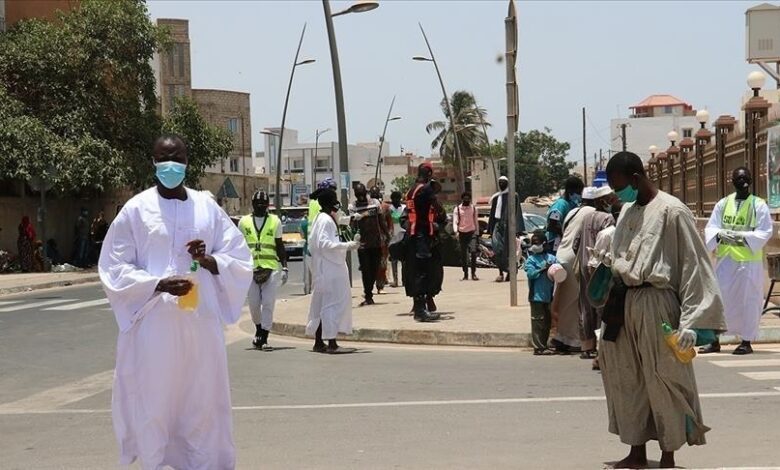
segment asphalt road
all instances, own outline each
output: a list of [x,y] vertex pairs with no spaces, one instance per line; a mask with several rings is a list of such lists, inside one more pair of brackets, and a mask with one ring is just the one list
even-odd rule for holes
[[[310,342],[271,336],[274,352],[249,350],[251,323],[245,317],[240,326],[227,331],[238,465],[241,469],[391,469],[596,469],[623,456],[626,450],[606,429],[606,410],[600,376],[578,357],[533,357],[528,351],[489,349],[414,347],[375,344],[359,346],[359,353],[345,356],[329,356],[310,353]],[[117,456],[109,410],[116,332],[113,317],[98,286],[94,284],[0,298],[0,469],[115,469]],[[725,355],[697,358],[696,366],[706,423],[712,427],[707,446],[682,449],[677,463],[688,468],[737,467],[780,467],[777,439],[780,406],[780,345],[766,347],[748,359]],[[301,292],[300,263],[295,261],[283,297]],[[650,458],[658,459],[657,445],[649,445]]]

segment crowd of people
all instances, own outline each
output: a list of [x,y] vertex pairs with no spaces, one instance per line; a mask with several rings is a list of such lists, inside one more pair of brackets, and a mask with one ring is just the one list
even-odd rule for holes
[[[576,176],[566,180],[564,195],[549,209],[547,230],[533,231],[526,265],[534,355],[579,353],[603,373],[610,428],[631,451],[616,467],[640,468],[647,465],[646,442],[656,439],[661,447],[661,467],[674,467],[674,453],[684,444],[705,444],[705,431],[692,363],[678,360],[678,353],[700,345],[706,353],[719,351],[718,336],[728,331],[744,340],[734,354],[749,354],[758,330],[762,247],[772,234],[765,202],[750,193],[751,175],[745,168],[735,169],[732,180],[736,191],[717,205],[702,241],[690,210],[677,199],[653,187],[638,156],[624,151],[613,156],[606,169],[609,186],[587,188]],[[123,464],[140,458],[145,467],[233,468],[234,462],[227,363],[221,324],[236,322],[247,296],[256,332],[252,342],[257,349],[267,349],[277,288],[287,281],[287,263],[278,216],[269,213],[269,194],[259,190],[252,198],[252,211],[235,225],[212,199],[183,185],[188,159],[184,143],[176,135],[159,138],[153,150],[157,185],[129,200],[110,227],[100,256],[99,273],[120,329],[112,409]],[[394,192],[385,204],[379,189],[356,185],[354,202],[343,212],[333,180],[322,181],[310,196],[306,252],[314,285],[305,332],[314,338],[313,352],[341,355],[355,350],[338,345],[336,336],[352,332],[352,303],[346,253],[357,250],[363,286],[363,307],[374,305],[374,295],[388,285],[387,266],[393,266],[393,285],[403,284],[415,321],[436,321],[436,299],[444,279],[440,237],[448,217],[437,196],[442,186],[433,179],[433,167],[425,162],[417,168],[417,178],[406,194]],[[478,216],[468,193],[453,211],[453,227],[462,250],[463,280],[478,279],[473,256],[475,239],[480,234]],[[502,178],[500,189],[491,202],[489,232],[498,257],[506,260],[506,238],[525,227],[508,227],[508,181]],[[178,304],[196,287],[200,301],[188,315]],[[678,352],[669,349],[666,327],[675,330]],[[500,261],[500,281],[504,281],[510,266]],[[708,249],[716,251],[716,268],[710,262]],[[19,230],[30,236],[29,224]]]

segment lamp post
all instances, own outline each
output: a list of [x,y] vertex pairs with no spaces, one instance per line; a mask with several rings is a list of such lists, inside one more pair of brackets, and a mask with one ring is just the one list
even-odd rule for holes
[[679,145],[680,149],[680,164],[681,190],[680,188],[681,200],[688,206],[688,196],[687,168],[690,154],[692,153],[695,143],[691,138],[686,137],[681,140]]
[[312,193],[316,188],[316,166],[318,151],[318,141],[320,136],[325,133],[331,130],[329,127],[321,131],[316,129],[315,133],[315,146],[313,155],[312,160],[312,168],[311,172],[312,180]]
[[[381,174],[381,167],[383,160],[382,155],[382,151],[386,133],[388,124],[391,121],[401,120],[400,116],[391,117],[391,115],[395,99],[395,95],[391,102],[384,125],[383,131],[380,139],[379,148],[376,165],[375,171],[374,184],[379,186],[379,178]],[[385,189],[383,184],[381,189]]]
[[436,60],[426,34],[421,24],[418,23],[430,54],[430,58],[422,56],[414,56],[412,60],[419,61],[432,62],[436,71],[443,95],[453,135],[453,139],[454,151],[457,163],[460,169],[460,176],[458,179],[458,191],[462,194],[465,190],[465,169],[459,145],[458,136],[450,101]]
[[301,65],[307,65],[316,61],[313,59],[306,59],[299,61],[299,55],[303,40],[306,28],[306,24],[304,24],[294,59],[286,94],[283,110],[281,126],[278,136],[279,140],[276,163],[276,182],[275,203],[277,215],[281,216],[281,197],[280,190],[281,176],[282,154],[283,139],[287,112],[291,89],[296,68]]
[[330,51],[336,104],[339,157],[339,170],[341,174],[337,182],[341,190],[341,204],[344,209],[348,208],[349,174],[349,166],[347,136],[343,91],[337,45],[332,18],[351,13],[360,13],[370,11],[380,6],[376,1],[358,1],[343,11],[331,13],[330,5],[328,0],[322,0]]
[[[745,112],[745,125],[746,141],[745,166],[750,169],[756,184],[759,180],[759,170],[760,166],[758,161],[757,142],[757,136],[761,119],[768,112],[769,104],[765,99],[760,97],[759,93],[765,82],[765,77],[763,73],[756,71],[750,73],[747,79],[748,86],[753,90],[753,96],[744,104],[743,109]],[[754,190],[757,185],[754,183]]]
[[706,127],[709,117],[709,112],[706,110],[699,110],[696,114],[696,118],[700,125],[700,129],[694,134],[696,146],[696,163],[697,185],[697,213],[700,217],[704,215],[704,208],[703,204],[704,196],[704,186],[703,163],[705,148],[710,142],[712,134]]
[[475,99],[474,104],[475,112],[479,118],[483,133],[488,152],[488,156],[491,162],[494,178],[495,187],[495,191],[498,191],[498,178],[496,165],[492,154],[492,150],[486,128],[486,124],[484,120],[480,109]]
[[671,144],[670,145],[666,152],[668,158],[668,162],[669,190],[669,194],[674,195],[673,180],[673,173],[674,161],[679,153],[679,149],[676,145],[677,139],[679,138],[679,134],[673,130],[667,133],[667,137]]
[[656,145],[651,145],[647,148],[650,153],[651,157],[649,161],[651,173],[651,180],[655,181],[656,177],[657,170],[656,166],[658,162],[656,158],[656,154],[658,149]]

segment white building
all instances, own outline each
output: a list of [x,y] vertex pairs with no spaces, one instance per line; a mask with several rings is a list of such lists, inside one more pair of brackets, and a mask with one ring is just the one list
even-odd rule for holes
[[640,156],[645,161],[651,157],[648,148],[652,145],[658,146],[659,152],[665,150],[670,144],[666,136],[669,131],[674,130],[679,134],[680,139],[692,137],[700,126],[695,117],[696,112],[691,105],[670,95],[652,95],[639,103],[630,107],[632,114],[627,118],[611,119],[611,154],[622,151],[622,125],[626,124],[626,149]]
[[[302,196],[308,195],[318,182],[330,177],[337,181],[340,173],[338,142],[320,140],[315,147],[315,142],[300,142],[298,130],[285,128],[282,149],[282,170],[281,197],[284,205],[296,205],[302,203]],[[370,186],[374,184],[380,142],[348,144],[350,185],[359,182]],[[266,173],[271,177],[270,188],[271,198],[275,195],[276,158],[278,154],[279,128],[267,128],[265,133],[264,152],[258,152],[255,158],[257,171]],[[399,176],[407,174],[408,165],[388,157],[390,144],[386,141],[382,147],[383,166],[381,180],[388,189],[393,179]]]

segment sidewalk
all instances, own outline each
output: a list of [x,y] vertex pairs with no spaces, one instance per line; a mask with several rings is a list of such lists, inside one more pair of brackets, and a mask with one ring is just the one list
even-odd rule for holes
[[0,275],[0,296],[5,295],[41,289],[74,285],[100,281],[97,272],[93,269],[76,272],[54,273],[24,273],[4,274]]
[[[387,288],[384,295],[375,295],[376,306],[357,307],[362,300],[362,287],[358,280],[352,289],[353,305],[353,334],[342,339],[354,341],[441,345],[512,347],[531,347],[530,307],[527,298],[527,282],[523,273],[519,274],[518,293],[518,307],[509,307],[509,284],[492,282],[497,273],[493,270],[483,270],[479,273],[481,281],[460,281],[462,274],[461,268],[445,268],[445,279],[442,293],[435,298],[441,318],[439,322],[425,323],[415,322],[409,312],[411,308],[411,300],[405,296],[403,288]],[[304,330],[309,308],[309,296],[300,295],[287,300],[278,300],[275,312],[274,333],[288,336],[305,337]],[[762,320],[761,336],[758,342],[780,342],[780,318],[772,314],[766,314]],[[723,337],[721,343],[735,342],[733,338]]]

